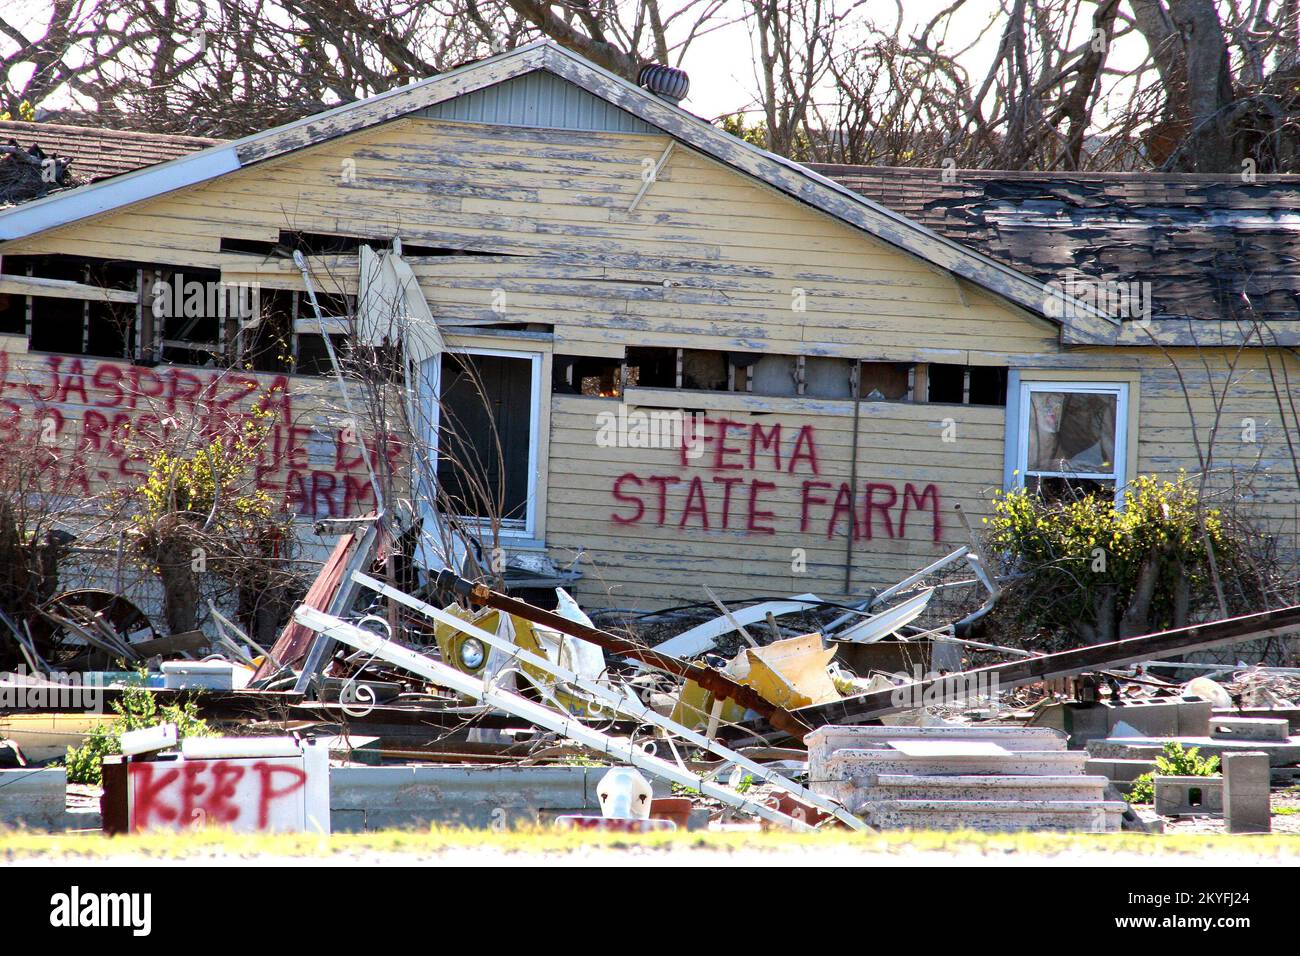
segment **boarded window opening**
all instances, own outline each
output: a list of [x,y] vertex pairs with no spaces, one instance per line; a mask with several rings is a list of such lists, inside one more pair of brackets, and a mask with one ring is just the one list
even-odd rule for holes
[[795,357],[787,355],[763,355],[750,369],[751,392],[757,395],[774,396],[795,396],[798,391],[798,371]]
[[848,359],[821,357],[807,357],[804,363],[804,394],[813,397],[831,399],[853,399],[853,361]]

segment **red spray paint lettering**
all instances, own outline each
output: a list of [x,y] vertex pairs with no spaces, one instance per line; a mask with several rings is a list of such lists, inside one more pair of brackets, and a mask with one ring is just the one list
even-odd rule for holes
[[[174,367],[142,367],[117,361],[55,355],[31,356],[32,363],[19,367],[19,357],[0,350],[0,445],[25,443],[43,450],[41,466],[51,486],[86,495],[102,488],[139,481],[145,469],[137,451],[131,452],[129,435],[158,431],[169,417],[199,417],[204,436],[228,434],[258,413],[270,415],[270,429],[255,467],[255,485],[299,514],[315,517],[357,516],[374,507],[375,501],[366,466],[384,459],[396,469],[403,451],[396,436],[366,440],[364,453],[338,429],[305,421],[310,408],[295,410],[293,377]],[[314,438],[318,462],[311,462]]]
[[854,485],[822,479],[815,425],[793,426],[705,417],[691,420],[679,450],[678,465],[706,474],[642,474],[630,471],[615,477],[610,490],[616,506],[609,517],[619,526],[648,525],[690,531],[734,531],[749,535],[777,535],[777,501],[797,493],[800,534],[822,534],[829,539],[851,535],[854,541],[904,538],[920,516],[926,536],[936,543],[942,540],[941,494],[937,485],[864,480]]

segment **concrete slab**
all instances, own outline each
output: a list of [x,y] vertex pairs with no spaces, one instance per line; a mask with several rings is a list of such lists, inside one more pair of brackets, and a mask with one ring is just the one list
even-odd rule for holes
[[1063,775],[1007,775],[1003,776],[975,775],[936,776],[912,774],[876,774],[859,791],[865,800],[916,799],[1056,800],[1104,800],[1108,781],[1103,776]]
[[886,741],[890,747],[909,756],[939,757],[996,756],[1009,756],[1012,752],[993,742],[981,740],[930,740],[926,739],[892,740]]
[[892,749],[843,749],[837,751],[825,764],[823,781],[846,781],[861,777],[865,774],[904,773],[944,776],[967,774],[1024,775],[1081,774],[1088,755],[1078,751],[1015,752],[1005,755],[974,755],[941,757],[911,756]]
[[944,740],[979,740],[993,742],[1009,751],[1045,751],[1066,749],[1066,734],[1052,728],[981,724],[954,727],[858,726],[829,725],[815,729],[805,739],[809,754],[809,773],[814,778],[822,775],[826,760],[838,749],[870,749],[884,746],[887,741],[911,739]]
[[1127,804],[1121,801],[1088,800],[1082,801],[915,800],[888,800],[862,803],[853,809],[877,827],[928,829],[970,829],[999,832],[1033,830],[1064,830],[1090,832],[1111,832],[1120,830]]

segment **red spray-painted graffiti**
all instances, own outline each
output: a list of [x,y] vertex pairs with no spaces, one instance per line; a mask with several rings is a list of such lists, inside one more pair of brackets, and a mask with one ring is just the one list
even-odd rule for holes
[[[142,367],[121,362],[52,355],[27,358],[0,351],[0,446],[21,443],[50,448],[45,462],[58,486],[85,496],[106,486],[138,481],[144,470],[138,450],[132,450],[127,436],[168,428],[172,416],[200,415],[204,435],[230,434],[230,426],[252,419],[255,410],[273,415],[273,422],[256,464],[256,484],[295,513],[316,517],[357,516],[376,504],[362,453],[354,439],[346,441],[343,428],[304,424],[302,410],[295,411],[291,376],[261,376],[229,370],[200,370],[176,367]],[[403,451],[394,435],[383,443],[367,441],[367,454],[373,463],[382,452],[395,465]]]
[[134,762],[128,765],[130,828],[137,831],[158,827],[173,828],[211,825],[246,831],[302,829],[303,807],[302,791],[308,780],[299,758],[270,758],[266,759],[188,760],[173,762]]
[[821,473],[815,425],[793,427],[706,417],[684,431],[678,462],[682,468],[703,469],[706,475],[624,473],[615,479],[610,492],[619,506],[610,516],[616,524],[673,527],[683,530],[736,531],[746,534],[777,535],[774,501],[793,492],[798,496],[800,534],[823,533],[829,539],[851,532],[854,540],[905,538],[910,519],[926,521],[931,538],[936,544],[942,539],[941,496],[937,485],[905,482],[900,490],[895,483],[867,480],[855,488],[848,482],[819,481]]

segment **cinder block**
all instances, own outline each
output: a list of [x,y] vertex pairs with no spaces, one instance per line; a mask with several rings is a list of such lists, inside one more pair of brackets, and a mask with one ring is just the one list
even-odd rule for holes
[[1269,759],[1266,753],[1245,751],[1224,754],[1222,758],[1224,777],[1223,799],[1227,830],[1231,833],[1271,832],[1270,783]]
[[1235,717],[1222,717],[1212,719],[1210,723],[1210,736],[1216,739],[1227,740],[1242,740],[1272,742],[1286,742],[1289,737],[1289,721],[1284,719]]
[[1223,813],[1223,777],[1157,775],[1153,777],[1155,796],[1154,804],[1156,812],[1162,816],[1181,816],[1194,815],[1217,816]]
[[1207,735],[1213,704],[1196,698],[1168,698],[1154,701],[1134,701],[1117,704],[1106,701],[1090,704],[1063,702],[1050,705],[1040,710],[1033,720],[1033,725],[1060,729],[1068,734],[1070,748],[1083,747],[1090,741],[1111,736],[1119,723],[1123,722],[1145,736],[1166,737]]

